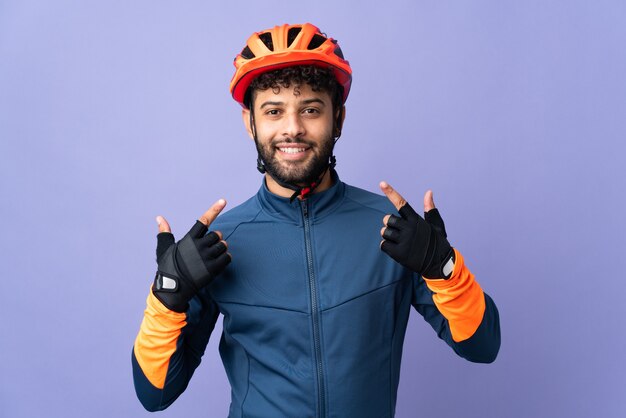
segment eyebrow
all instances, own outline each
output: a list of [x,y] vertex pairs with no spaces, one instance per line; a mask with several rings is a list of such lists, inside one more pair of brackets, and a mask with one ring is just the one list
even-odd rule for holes
[[284,104],[283,102],[275,101],[265,101],[260,107],[261,109],[265,107],[266,106],[279,106]]
[[[312,98],[310,99],[306,99],[301,102],[301,104],[305,104],[306,105],[314,103],[318,103],[324,106],[325,106],[325,104],[322,99],[316,98]],[[279,106],[284,105],[284,102],[276,101],[266,101],[260,106],[260,110],[267,106]]]
[[302,101],[302,104],[305,104],[318,103],[324,106],[325,106],[325,104],[321,99],[317,98],[310,98],[312,99],[307,99]]

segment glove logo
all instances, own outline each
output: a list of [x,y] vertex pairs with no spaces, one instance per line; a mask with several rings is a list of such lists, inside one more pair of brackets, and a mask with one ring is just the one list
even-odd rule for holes
[[178,283],[177,279],[166,276],[159,272],[157,272],[155,283],[155,289],[162,291],[170,291],[175,292],[178,288]]

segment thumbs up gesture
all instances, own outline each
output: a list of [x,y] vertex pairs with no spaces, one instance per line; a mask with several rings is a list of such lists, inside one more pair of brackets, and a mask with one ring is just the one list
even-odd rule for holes
[[195,296],[198,291],[210,283],[231,261],[231,257],[227,250],[227,245],[219,231],[207,232],[209,227],[226,205],[226,200],[220,199],[208,210],[203,214],[190,230],[180,241],[176,242],[167,221],[161,216],[156,217],[160,232],[157,236],[157,257],[158,269],[152,290],[154,294],[168,309],[178,312],[183,312],[187,310],[189,300]]
[[399,263],[428,279],[446,279],[450,277],[454,266],[454,252],[447,239],[444,222],[435,206],[432,191],[427,191],[424,197],[424,218],[417,214],[404,198],[386,182],[381,182],[380,186],[382,191],[398,210],[400,216],[386,215],[383,219],[384,226],[381,230],[382,239],[380,246],[382,250]]

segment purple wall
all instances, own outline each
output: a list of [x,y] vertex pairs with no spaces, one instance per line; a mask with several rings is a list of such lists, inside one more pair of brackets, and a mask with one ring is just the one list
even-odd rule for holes
[[[155,267],[155,214],[165,215],[179,237],[218,196],[228,198],[230,208],[256,191],[262,179],[255,169],[253,147],[242,126],[238,107],[227,92],[233,58],[251,32],[285,22],[311,21],[339,40],[355,71],[344,134],[337,149],[339,175],[346,181],[372,191],[385,178],[418,207],[425,189],[433,188],[453,244],[462,250],[471,269],[500,307],[503,341],[499,359],[492,365],[474,365],[457,358],[418,316],[413,314],[407,334],[397,417],[626,417],[625,255],[626,245],[624,143],[626,134],[626,3],[622,1],[487,1],[465,2],[397,1],[321,1],[304,4],[285,1],[242,3],[210,2],[41,2],[6,0],[0,3],[0,218],[3,222],[0,342],[0,417],[148,417],[134,396],[129,357]],[[162,417],[215,417],[227,415],[229,391],[214,337],[188,390]]]

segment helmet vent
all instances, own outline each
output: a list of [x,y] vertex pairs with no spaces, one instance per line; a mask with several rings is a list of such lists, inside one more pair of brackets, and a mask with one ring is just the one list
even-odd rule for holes
[[315,34],[311,40],[307,48],[310,50],[315,49],[322,45],[327,39],[325,37],[318,34]]
[[337,44],[337,41],[333,39],[332,41],[335,45],[336,46],[334,51],[335,55],[336,55],[342,59],[344,59],[344,56],[341,49]]
[[288,30],[287,44],[289,48],[299,33],[301,32],[302,28],[300,27],[293,27]]
[[271,33],[267,32],[266,32],[259,35],[259,39],[264,43],[269,50],[274,51],[272,37]]
[[241,56],[246,59],[251,59],[255,57],[254,53],[252,52],[248,46],[246,46],[241,52]]

